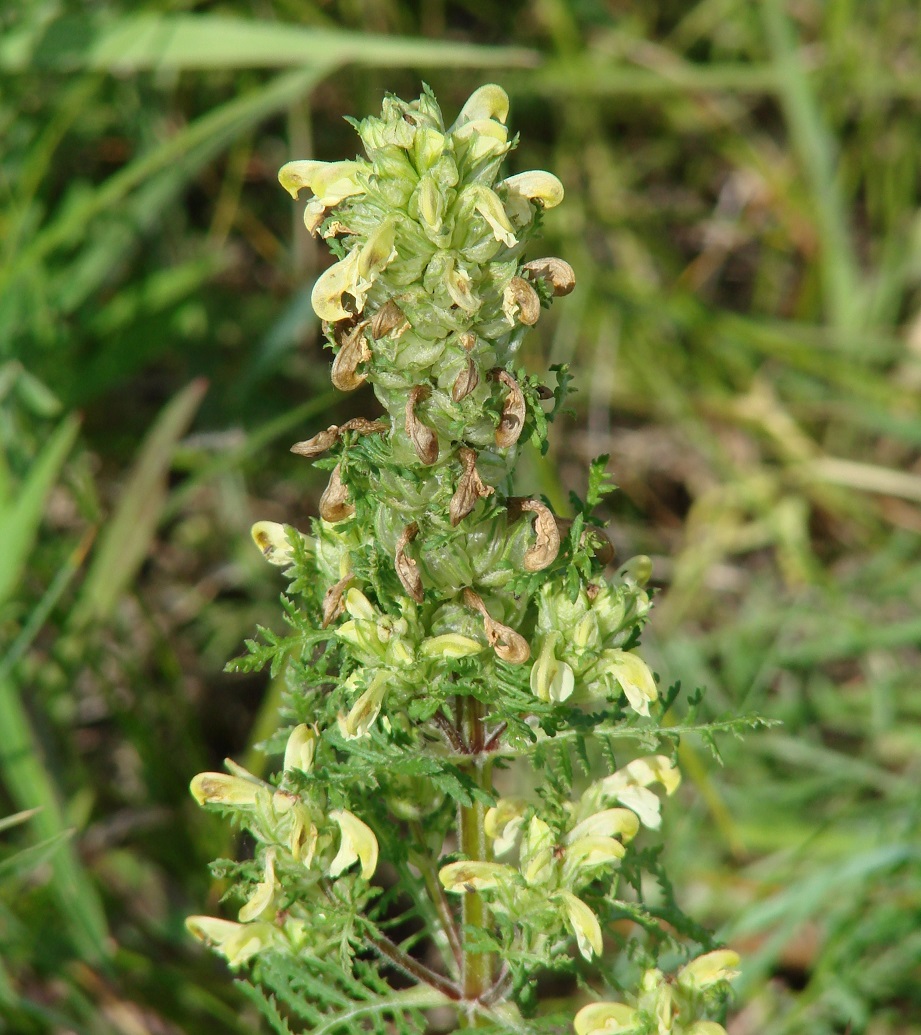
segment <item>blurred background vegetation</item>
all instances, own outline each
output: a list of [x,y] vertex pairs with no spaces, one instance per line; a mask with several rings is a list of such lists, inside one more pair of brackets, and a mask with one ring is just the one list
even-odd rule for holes
[[701,715],[761,714],[783,725],[719,744],[724,766],[698,742],[681,746],[686,782],[666,821],[666,851],[679,901],[745,955],[732,1034],[921,1033],[921,408],[921,232],[918,137],[921,64],[915,0],[462,0],[7,0],[0,13],[0,810],[0,919],[0,1032],[99,1035],[250,1033],[261,1030],[218,962],[189,942],[183,916],[218,906],[206,862],[236,849],[187,796],[189,776],[231,754],[258,770],[265,762],[253,746],[274,723],[279,690],[265,679],[221,673],[257,622],[277,626],[279,581],[249,544],[248,526],[261,517],[306,526],[322,484],[286,447],[341,417],[376,413],[372,396],[335,397],[308,294],[322,258],[274,176],[289,157],[353,158],[357,141],[341,116],[375,113],[386,90],[411,98],[429,81],[450,118],[475,86],[495,79],[510,92],[520,144],[511,169],[550,168],[565,181],[567,203],[547,215],[543,254],[561,254],[576,268],[579,285],[533,332],[527,364],[570,363],[580,392],[547,460],[528,457],[521,491],[542,491],[565,515],[568,490],[583,491],[588,459],[605,452],[620,490],[608,506],[619,554],[651,553],[661,594],[646,649],[664,680],[708,689]]

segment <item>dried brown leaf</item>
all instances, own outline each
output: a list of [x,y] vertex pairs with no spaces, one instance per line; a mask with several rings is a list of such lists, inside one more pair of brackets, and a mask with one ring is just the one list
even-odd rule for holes
[[470,352],[475,348],[477,340],[476,335],[472,332],[468,331],[460,334],[458,340],[460,345],[465,351]]

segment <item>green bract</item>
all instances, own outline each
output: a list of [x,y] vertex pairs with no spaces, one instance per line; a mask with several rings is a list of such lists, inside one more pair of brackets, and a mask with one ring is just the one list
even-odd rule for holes
[[[380,116],[354,123],[367,156],[338,162],[292,161],[279,172],[282,185],[295,197],[305,192],[307,230],[329,241],[337,260],[316,280],[311,299],[334,355],[330,377],[344,391],[371,384],[383,413],[326,427],[292,449],[330,472],[309,534],[269,521],[253,526],[253,539],[268,561],[286,570],[288,637],[268,633],[236,667],[286,669],[288,725],[268,745],[285,758],[280,774],[265,781],[229,762],[230,774],[201,773],[191,784],[198,803],[228,812],[256,840],[253,862],[220,868],[238,879],[239,923],[194,916],[190,931],[276,990],[311,1029],[356,1031],[350,1016],[385,1015],[401,1033],[426,1029],[419,1009],[453,1003],[464,1026],[490,1021],[497,1031],[551,1031],[532,1018],[534,981],[541,968],[571,968],[602,958],[616,920],[643,913],[618,899],[619,886],[643,887],[631,843],[641,830],[661,825],[659,785],[671,795],[681,779],[670,757],[655,754],[613,763],[607,737],[630,732],[649,738],[660,691],[636,644],[650,606],[648,558],[635,558],[608,575],[613,550],[587,509],[565,523],[541,500],[513,495],[510,479],[523,442],[544,446],[548,423],[565,395],[565,371],[551,388],[514,364],[523,339],[553,298],[573,290],[574,273],[562,259],[524,256],[544,212],[564,199],[559,179],[541,170],[503,177],[509,99],[497,85],[477,89],[450,127],[429,91],[411,103],[387,97]],[[491,781],[494,762],[521,758],[543,767],[538,795],[497,798]],[[637,1009],[601,1002],[578,1016],[585,1032],[607,1031]],[[397,912],[404,911],[441,961],[388,933]],[[607,748],[605,775],[574,788],[571,747],[588,773],[599,757],[591,738]],[[711,980],[707,968],[686,971],[681,995]]]

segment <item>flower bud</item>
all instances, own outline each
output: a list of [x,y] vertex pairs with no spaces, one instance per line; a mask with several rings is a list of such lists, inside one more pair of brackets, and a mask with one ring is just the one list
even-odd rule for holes
[[421,651],[423,656],[431,658],[439,657],[449,659],[464,657],[481,652],[484,648],[481,643],[469,637],[452,633],[447,633],[422,640]]

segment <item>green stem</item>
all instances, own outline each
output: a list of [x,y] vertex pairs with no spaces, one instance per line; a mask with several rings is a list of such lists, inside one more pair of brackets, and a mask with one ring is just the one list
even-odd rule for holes
[[[460,1015],[463,1027],[474,1028],[481,1025],[474,1004],[483,1000],[493,984],[494,958],[492,954],[472,952],[467,948],[467,928],[486,928],[490,925],[487,905],[479,893],[469,892],[463,895],[463,923],[465,934],[461,965],[462,985],[467,1006],[467,1015]],[[483,753],[487,735],[481,702],[472,697],[459,695],[456,699],[457,724],[471,757],[466,768],[478,786],[490,793],[492,789],[491,764]],[[489,861],[491,853],[485,831],[485,817],[487,806],[480,801],[475,801],[469,806],[459,806],[458,813],[459,838],[461,850],[469,860]]]
[[430,901],[430,906],[434,911],[433,920],[437,920],[442,937],[436,939],[441,950],[450,949],[450,958],[446,957],[445,961],[450,967],[452,960],[454,968],[453,976],[458,978],[463,956],[463,948],[460,934],[449,902],[438,878],[437,860],[424,854],[426,839],[420,822],[414,821],[410,827],[415,843],[424,849],[411,859],[421,873]]

